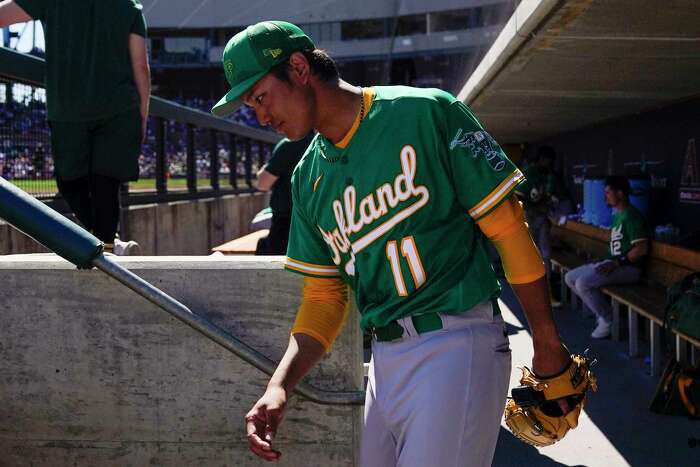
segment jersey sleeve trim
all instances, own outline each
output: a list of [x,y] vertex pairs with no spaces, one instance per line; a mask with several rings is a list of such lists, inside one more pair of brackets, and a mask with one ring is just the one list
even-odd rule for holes
[[468,212],[472,218],[477,219],[485,214],[498,205],[501,201],[507,197],[520,182],[524,180],[524,176],[519,169],[514,169],[516,170],[500,183],[494,190],[475,206],[471,208]]
[[306,263],[302,261],[287,257],[285,263],[285,268],[291,271],[314,277],[341,277],[339,272],[336,266],[320,265],[310,263]]

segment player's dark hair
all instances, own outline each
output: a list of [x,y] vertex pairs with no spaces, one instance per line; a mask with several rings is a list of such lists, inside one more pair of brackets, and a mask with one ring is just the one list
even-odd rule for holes
[[[301,51],[309,63],[310,67],[311,73],[317,76],[324,82],[336,82],[339,78],[339,74],[337,66],[334,60],[324,51],[320,49],[309,50]],[[285,61],[271,68],[270,72],[277,78],[282,81],[289,82],[289,62]]]
[[626,196],[628,196],[630,192],[630,186],[629,182],[627,178],[623,176],[608,176],[605,180],[605,186],[610,187],[611,190],[616,191],[621,191]]

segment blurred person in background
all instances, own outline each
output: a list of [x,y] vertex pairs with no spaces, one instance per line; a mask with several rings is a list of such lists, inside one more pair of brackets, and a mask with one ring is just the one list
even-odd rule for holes
[[270,208],[272,212],[270,231],[268,236],[259,240],[256,249],[256,255],[285,255],[287,248],[292,211],[291,177],[294,169],[309,145],[314,136],[315,132],[311,132],[299,141],[294,141],[284,138],[274,148],[271,159],[263,166],[257,174],[257,189],[263,191],[272,191],[270,202]]
[[139,245],[133,241],[122,241],[117,238],[120,211],[119,192],[121,183],[137,180],[139,175],[138,159],[145,136],[150,96],[150,73],[146,44],[146,24],[140,3],[135,0],[83,0],[76,2],[65,0],[5,0],[0,3],[0,27],[36,20],[42,21],[46,44],[46,95],[56,178],[58,190],[82,225],[105,244],[105,251],[123,255],[135,254]]
[[[523,172],[527,180],[516,188],[516,193],[523,202],[527,222],[538,249],[544,261],[551,294],[551,226],[572,211],[572,203],[563,179],[554,169],[556,154],[553,148],[549,146],[541,146],[536,153],[527,159],[527,165]],[[551,300],[554,307],[558,307],[562,304],[552,296]]]

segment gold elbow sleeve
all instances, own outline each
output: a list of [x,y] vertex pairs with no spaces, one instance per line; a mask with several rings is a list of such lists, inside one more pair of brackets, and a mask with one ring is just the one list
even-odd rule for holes
[[321,278],[305,277],[302,302],[297,314],[292,330],[292,334],[301,333],[308,335],[320,342],[328,352],[341,330],[347,315],[348,305],[347,285],[341,279],[331,278]]
[[479,227],[495,246],[501,259],[506,277],[509,283],[520,284],[532,282],[545,275],[545,269],[543,261],[528,230],[521,204],[514,196],[503,203],[491,213],[478,221]]

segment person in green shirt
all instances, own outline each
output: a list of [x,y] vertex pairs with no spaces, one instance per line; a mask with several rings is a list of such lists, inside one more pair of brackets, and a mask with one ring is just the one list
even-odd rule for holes
[[270,206],[272,214],[269,236],[259,239],[255,255],[284,255],[287,249],[292,209],[291,180],[292,172],[313,139],[314,133],[310,132],[307,136],[298,141],[294,141],[284,138],[275,146],[270,159],[257,173],[257,188],[261,191],[271,191]]
[[122,182],[137,180],[139,175],[138,158],[145,135],[150,96],[150,75],[146,46],[146,23],[138,0],[7,0],[0,3],[0,28],[14,23],[41,20],[44,31],[46,51],[46,93],[48,118],[51,129],[51,140],[58,190],[82,225],[105,243],[105,250],[121,254],[133,254],[138,246],[134,241],[126,242],[115,239],[119,220],[119,189]]
[[549,194],[547,190],[550,181],[546,163],[540,151],[528,157],[526,166],[523,171],[526,180],[516,188],[516,193],[523,203],[527,222],[538,249],[544,260],[546,269],[549,273],[551,252],[550,225],[548,216],[549,204]]
[[[553,223],[558,223],[562,217],[572,212],[572,204],[570,196],[562,178],[554,169],[556,154],[553,148],[545,145],[540,147],[535,154],[529,158],[527,166],[524,170],[526,180],[516,188],[516,193],[523,202],[528,225],[540,253],[544,261],[548,279],[551,279],[551,227]],[[556,307],[561,306],[560,302],[552,298],[552,304]]]
[[606,285],[635,283],[640,279],[642,272],[642,263],[649,250],[649,237],[646,223],[640,211],[629,203],[630,184],[625,177],[611,176],[605,179],[605,195],[607,204],[613,208],[612,227],[610,233],[609,256],[604,260],[583,265],[568,272],[565,277],[566,283],[582,300],[597,317],[597,324],[591,335],[592,338],[600,339],[609,337],[611,332],[612,310],[600,288]]
[[556,224],[562,223],[562,218],[573,212],[573,203],[571,195],[567,187],[563,176],[555,169],[556,154],[555,150],[550,146],[543,146],[538,149],[539,157],[539,164],[544,172],[546,178],[546,182],[544,186],[548,207],[548,217],[551,223]]
[[[523,307],[533,334],[534,370],[539,376],[561,374],[572,361],[555,328],[544,278],[544,266],[525,224],[522,208],[512,192],[524,178],[466,105],[445,91],[397,86],[358,87],[341,80],[334,60],[316,47],[299,27],[283,21],[263,21],[231,37],[223,52],[223,70],[232,89],[211,109],[218,116],[232,113],[243,103],[253,108],[261,125],[269,125],[293,140],[301,139],[313,129],[318,131],[292,175],[292,215],[286,269],[304,275],[302,299],[286,352],[262,395],[245,417],[250,451],[270,462],[281,458],[273,439],[286,412],[287,400],[298,381],[328,352],[346,317],[348,287],[353,291],[363,330],[373,336],[360,455],[362,467],[451,467],[491,464],[499,432],[511,370],[510,348],[497,301],[500,289],[484,245],[492,241],[502,258],[506,276]],[[558,401],[563,412],[570,410],[564,401]]]

